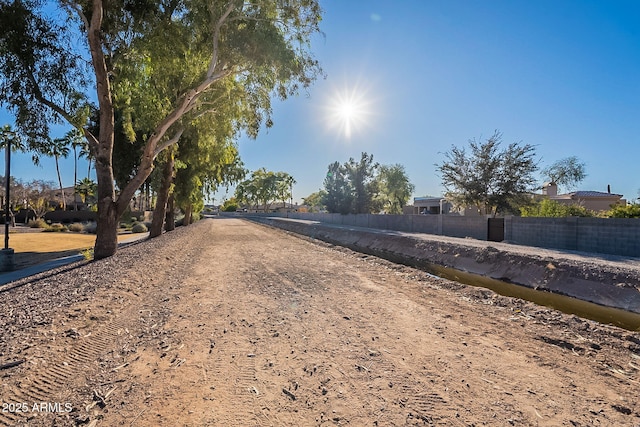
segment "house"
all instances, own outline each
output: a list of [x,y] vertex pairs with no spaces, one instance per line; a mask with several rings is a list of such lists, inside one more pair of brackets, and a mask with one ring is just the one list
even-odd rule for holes
[[626,200],[621,197],[623,195],[611,193],[609,187],[607,192],[591,191],[579,191],[563,194],[557,194],[557,185],[553,182],[545,182],[542,188],[542,195],[547,197],[551,200],[567,205],[575,204],[596,212],[609,210],[612,205],[626,205]]
[[413,206],[407,206],[403,213],[408,214],[441,214],[447,214],[451,212],[453,208],[453,205],[445,199],[441,197],[415,197]]

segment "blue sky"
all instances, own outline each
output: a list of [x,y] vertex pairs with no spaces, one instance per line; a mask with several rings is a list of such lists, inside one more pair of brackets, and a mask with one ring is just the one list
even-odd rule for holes
[[[574,154],[586,164],[587,177],[576,189],[605,191],[610,184],[612,191],[632,200],[638,197],[640,178],[637,167],[640,151],[640,1],[468,0],[332,1],[321,2],[325,11],[322,28],[326,36],[315,38],[313,49],[328,76],[298,97],[274,104],[274,127],[261,133],[257,140],[240,139],[239,148],[247,169],[265,168],[289,173],[297,180],[293,199],[297,201],[322,187],[328,164],[337,161],[344,162],[366,150],[381,164],[403,163],[416,189],[414,196],[440,195],[443,189],[434,164],[441,162],[452,145],[465,146],[470,138],[487,138],[497,129],[502,132],[504,144],[518,141],[535,145],[541,167]],[[23,179],[40,178],[56,180],[54,160],[44,158],[42,169],[31,166],[28,156],[20,156],[14,161],[13,174]],[[351,133],[347,137],[337,106],[346,99],[354,99]],[[63,162],[63,184],[72,185],[73,160]],[[5,112],[0,112],[0,124],[13,122]],[[86,175],[86,163],[80,163],[81,176]],[[224,190],[215,197],[218,203],[224,195]]]

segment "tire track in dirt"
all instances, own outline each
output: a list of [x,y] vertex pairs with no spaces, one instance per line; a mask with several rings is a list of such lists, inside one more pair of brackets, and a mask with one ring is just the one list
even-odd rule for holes
[[184,250],[189,254],[154,266],[158,270],[169,270],[165,279],[153,282],[154,297],[142,292],[135,300],[139,306],[130,312],[129,334],[111,348],[124,344],[135,349],[115,364],[112,355],[109,367],[129,361],[129,365],[103,378],[106,382],[120,385],[106,411],[91,416],[101,426],[219,426],[437,425],[634,425],[637,416],[634,357],[628,366],[629,351],[636,351],[634,337],[622,345],[623,336],[613,339],[614,349],[602,335],[590,334],[591,324],[584,323],[584,344],[574,338],[576,322],[557,314],[543,314],[546,323],[536,323],[522,313],[523,303],[497,298],[504,306],[490,306],[492,293],[476,291],[371,257],[293,237],[284,232],[236,220],[221,219],[196,225]]
[[[135,270],[124,271],[117,291],[106,289],[100,290],[124,304],[107,318],[94,318],[90,323],[90,332],[85,335],[78,332],[85,319],[77,318],[78,329],[70,328],[65,331],[63,338],[71,340],[68,348],[60,355],[47,355],[46,366],[41,367],[35,366],[26,368],[22,379],[5,388],[2,398],[3,402],[19,402],[28,404],[29,410],[23,413],[11,412],[0,412],[0,424],[5,426],[34,425],[41,423],[50,423],[54,419],[60,420],[60,416],[68,417],[71,409],[74,417],[89,412],[77,402],[71,403],[67,390],[71,387],[81,387],[88,373],[96,371],[101,357],[109,353],[119,354],[122,338],[137,335],[146,328],[143,309],[150,306],[154,310],[161,305],[162,295],[158,290],[166,284],[175,282],[183,273],[180,268],[173,267],[156,272],[152,286],[146,286],[141,293],[134,296],[129,293],[123,298],[119,293],[123,288],[133,283],[146,281],[147,277],[144,272]],[[166,260],[170,260],[178,266],[187,265],[186,261],[193,256],[192,250],[177,252],[174,257],[163,256]],[[93,402],[103,407],[106,398],[94,389]],[[40,412],[33,410],[34,405],[44,405],[45,410]],[[117,306],[112,304],[111,310],[115,311]],[[87,306],[81,302],[80,307]],[[83,311],[77,307],[75,311]],[[75,423],[69,420],[70,425]],[[63,312],[56,315],[62,316]]]

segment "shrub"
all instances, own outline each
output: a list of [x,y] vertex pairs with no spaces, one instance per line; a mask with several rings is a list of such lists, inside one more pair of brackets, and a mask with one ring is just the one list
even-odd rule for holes
[[52,232],[64,232],[68,231],[66,227],[62,224],[58,223],[53,223],[47,228],[43,231]]
[[45,228],[45,229],[49,227],[45,220],[43,219],[34,219],[36,220],[31,220],[28,222],[28,226],[32,228]]
[[97,227],[97,223],[95,222],[91,222],[84,225],[84,231],[91,234],[95,234],[96,232]]
[[625,206],[621,205],[612,206],[610,210],[606,212],[606,216],[612,218],[640,218],[640,204],[630,204]]
[[147,227],[142,223],[137,223],[131,228],[132,233],[144,233],[148,231]]
[[74,232],[83,232],[84,230],[84,225],[81,223],[72,223],[67,227],[69,231]]
[[524,217],[567,217],[571,216],[582,217],[591,217],[596,216],[594,212],[587,209],[583,206],[574,204],[570,205],[566,205],[550,199],[543,199],[537,203],[521,208],[521,215]]
[[81,254],[84,258],[84,259],[89,261],[93,260],[94,256],[94,248],[90,248],[80,251],[80,256]]

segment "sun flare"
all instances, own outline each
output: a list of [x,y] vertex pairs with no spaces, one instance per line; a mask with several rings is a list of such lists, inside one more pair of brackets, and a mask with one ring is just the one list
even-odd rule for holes
[[361,90],[355,88],[350,90],[336,91],[332,96],[327,109],[327,122],[330,127],[338,130],[339,133],[348,139],[351,139],[353,133],[362,129],[368,124],[368,117],[370,114],[365,96]]

